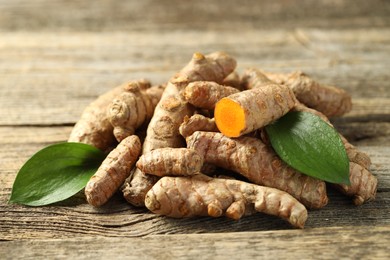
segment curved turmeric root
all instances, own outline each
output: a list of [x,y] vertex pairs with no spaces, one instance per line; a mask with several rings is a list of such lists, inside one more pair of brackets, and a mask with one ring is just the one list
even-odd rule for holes
[[290,167],[279,158],[273,150],[258,139],[251,137],[229,138],[220,133],[204,132],[196,132],[187,139],[187,147],[194,149],[204,156],[204,161],[226,169],[232,170],[237,172],[244,176],[253,183],[279,189],[287,192],[296,198],[308,208],[322,208],[327,204],[328,200],[325,182],[300,173]]
[[279,84],[284,84],[292,89],[297,99],[309,107],[319,111],[328,117],[340,116],[350,111],[352,107],[351,97],[345,90],[331,86],[322,85],[312,79],[303,72],[298,71],[288,74],[266,73],[264,74],[271,80]]
[[226,97],[218,101],[215,107],[214,114],[215,120],[219,130],[225,135],[229,137],[237,137],[251,132],[264,126],[286,114],[295,104],[295,97],[291,89],[287,86],[274,83],[269,80],[258,71],[254,71],[242,80],[247,81],[246,85],[252,85],[252,88]]
[[88,203],[97,208],[107,202],[118,189],[129,175],[141,151],[141,143],[138,136],[133,135],[124,139],[115,149],[110,152],[97,171],[90,179],[85,188],[85,193]]
[[142,155],[139,159],[136,165],[142,172],[149,174],[155,175],[160,177],[169,175],[174,176],[182,176],[193,175],[201,170],[203,163],[203,159],[195,150],[186,148],[160,148],[151,151]]
[[117,98],[113,100],[108,109],[108,116],[111,123],[114,128],[113,132],[118,142],[129,136],[134,134],[137,128],[147,121],[149,121],[153,115],[156,106],[161,97],[165,87],[160,85],[151,87],[145,86],[146,82],[138,81],[134,81],[127,84],[124,92],[120,94]]
[[307,212],[306,208],[288,193],[275,189],[256,185],[236,180],[211,178],[201,174],[190,177],[164,177],[159,180],[147,194],[145,200],[146,207],[153,212],[171,217],[178,218],[198,216],[210,216],[215,217],[226,216],[235,220],[239,220],[242,216],[254,213],[255,211],[280,217],[286,220],[295,227],[303,228],[307,217]]

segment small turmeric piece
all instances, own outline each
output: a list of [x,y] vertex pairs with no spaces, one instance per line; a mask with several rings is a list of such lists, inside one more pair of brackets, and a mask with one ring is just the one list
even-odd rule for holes
[[125,91],[112,101],[108,109],[108,113],[109,119],[113,127],[114,127],[113,132],[118,142],[119,142],[128,136],[133,135],[138,127],[151,119],[155,108],[162,95],[165,86],[160,85],[151,87],[145,86],[146,83],[141,81],[133,81],[125,85]]
[[221,133],[203,132],[198,131],[187,138],[187,147],[197,150],[199,154],[204,155],[204,161],[226,169],[232,170],[239,173],[255,184],[276,188],[291,194],[308,208],[322,208],[327,204],[328,200],[325,182],[306,175],[302,174],[290,167],[280,159],[272,149],[256,138],[245,136],[233,139],[225,136]]
[[[190,82],[199,81],[212,81],[220,83],[236,68],[236,61],[228,55],[222,52],[215,52],[207,55],[199,53],[195,53],[189,63],[178,73],[170,79],[159,102],[156,107],[152,118],[148,126],[147,133],[143,146],[143,154],[158,148],[173,147],[171,148],[185,147],[185,142],[179,131],[179,127],[185,116],[191,116],[194,111],[193,107],[181,97],[181,92]],[[123,193],[126,200],[133,205],[138,206],[143,206],[146,193],[154,184],[157,180],[157,176],[148,175],[137,169],[125,182],[122,188]]]
[[196,81],[191,83],[184,89],[183,94],[185,99],[191,104],[198,108],[213,110],[215,108],[215,104],[222,98],[238,92],[240,91],[235,88],[221,85],[217,83],[210,81]]
[[203,159],[195,150],[186,148],[159,148],[146,153],[141,156],[136,164],[137,168],[141,170],[142,172],[162,177],[163,176],[184,176],[193,175],[201,170],[203,163]]
[[264,72],[267,77],[274,82],[288,86],[292,89],[297,99],[304,104],[309,107],[319,111],[328,117],[340,116],[350,111],[352,107],[351,97],[345,90],[332,86],[326,86],[320,84],[302,72],[299,71],[288,74],[276,73],[268,73]]
[[131,170],[135,164],[141,151],[141,143],[137,135],[133,135],[122,140],[115,149],[110,152],[97,171],[90,179],[85,188],[85,193],[88,203],[93,206],[98,207],[106,203],[119,188],[129,175]]
[[[215,120],[219,130],[225,135],[229,137],[237,137],[251,132],[264,126],[286,114],[295,104],[295,97],[291,89],[284,85],[280,85],[272,82],[262,75],[257,70],[252,73],[247,73],[243,80],[246,81],[246,85],[251,85],[253,88],[225,97],[218,101],[215,107],[214,114]],[[260,77],[266,80],[260,80]]]
[[236,180],[211,178],[201,174],[190,177],[164,177],[159,180],[147,194],[145,200],[145,204],[148,209],[155,213],[175,218],[191,217],[198,216],[208,216],[217,217],[224,216],[237,220],[243,216],[254,213],[255,211],[280,217],[286,220],[295,227],[303,228],[307,218],[307,210],[300,202],[287,193],[273,188],[265,187]]
[[219,131],[215,123],[215,122],[214,118],[209,118],[200,114],[194,114],[193,116],[189,117],[188,116],[184,118],[183,123],[180,125],[179,130],[180,134],[185,138],[191,135],[195,132],[198,131],[217,132]]

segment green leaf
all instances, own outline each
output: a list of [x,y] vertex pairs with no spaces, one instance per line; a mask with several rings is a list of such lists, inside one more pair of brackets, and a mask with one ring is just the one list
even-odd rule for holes
[[319,117],[307,112],[290,112],[272,124],[267,126],[266,130],[272,146],[281,159],[293,168],[304,174],[332,183],[339,183],[350,184],[349,177],[349,160],[344,146],[339,135],[334,128],[329,125]]
[[33,206],[38,206],[45,205],[64,200],[72,196],[84,188],[89,179],[97,170],[105,156],[103,152],[92,146],[80,143],[65,143],[53,144],[39,151],[30,158],[22,167],[18,173],[14,182],[9,203],[15,203]]

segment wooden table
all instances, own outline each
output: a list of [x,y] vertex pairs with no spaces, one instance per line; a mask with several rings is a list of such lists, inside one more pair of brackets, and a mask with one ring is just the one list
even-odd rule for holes
[[[79,258],[131,258],[168,259],[177,257],[202,259],[251,258],[366,258],[389,258],[390,223],[390,2],[377,0],[291,1],[200,1],[190,4],[185,1],[98,1],[0,0],[0,244],[0,259],[26,258],[30,259]],[[144,77],[155,83],[163,83],[186,63],[195,51],[206,53],[222,49],[237,58],[239,72],[250,66],[272,71],[303,70],[322,83],[337,85],[352,93],[353,109],[348,115],[333,121],[342,134],[372,158],[371,171],[379,180],[377,199],[359,207],[352,205],[351,200],[329,188],[330,203],[323,209],[309,211],[309,218],[304,230],[293,229],[282,220],[269,216],[258,214],[236,221],[223,218],[203,218],[176,220],[155,215],[130,205],[118,194],[104,207],[96,210],[87,204],[82,193],[60,203],[44,207],[28,207],[7,204],[16,174],[25,161],[40,149],[50,144],[65,141],[85,106],[100,94],[123,82]]]

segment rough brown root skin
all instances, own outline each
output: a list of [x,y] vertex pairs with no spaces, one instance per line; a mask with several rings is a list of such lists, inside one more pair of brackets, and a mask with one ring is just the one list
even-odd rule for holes
[[273,81],[279,84],[284,84],[290,87],[299,101],[303,103],[309,107],[319,111],[328,117],[340,116],[350,111],[352,107],[351,97],[345,90],[332,86],[328,86],[322,85],[312,79],[303,72],[298,71],[288,74],[266,73],[264,74]]
[[129,175],[131,170],[134,166],[141,152],[141,143],[138,137],[134,135],[132,135],[123,140],[115,149],[110,152],[97,171],[90,179],[85,188],[85,193],[88,203],[93,206],[98,207],[106,203],[119,188]]
[[187,147],[194,149],[204,156],[204,161],[239,173],[244,176],[253,183],[279,189],[287,192],[296,198],[308,208],[322,208],[327,204],[328,200],[325,182],[300,173],[291,168],[280,159],[272,149],[256,138],[250,137],[229,138],[220,133],[204,132],[196,132],[187,139]]
[[209,118],[199,114],[196,114],[190,117],[185,117],[182,124],[180,125],[179,130],[180,134],[185,138],[191,135],[196,131],[200,131],[217,132],[219,131],[215,123],[214,117],[213,119]]
[[[264,126],[286,114],[294,105],[296,100],[292,91],[286,86],[273,83],[268,80],[259,73],[247,73],[244,78],[245,84],[253,86],[252,88],[226,97],[217,102],[214,112],[215,121],[220,131],[227,136],[232,137],[238,137],[247,134]],[[265,81],[262,80],[264,77]]]
[[103,151],[107,150],[116,144],[115,138],[113,134],[113,128],[108,118],[107,111],[108,107],[111,103],[113,99],[120,95],[124,91],[124,87],[125,86],[121,85],[105,93],[100,96],[94,101],[87,106],[83,112],[79,121],[75,124],[69,137],[68,142],[78,142],[88,144],[93,146]]
[[339,184],[334,185],[343,193],[349,196],[353,197],[353,201],[355,205],[361,205],[364,203],[375,199],[377,188],[377,178],[370,172],[366,169],[360,165],[350,161],[350,179],[351,185]]
[[222,98],[240,92],[235,88],[221,85],[217,83],[210,81],[196,81],[191,83],[184,89],[183,93],[184,99],[188,101],[191,104],[198,108],[213,110],[215,108],[215,104]]
[[120,94],[117,98],[113,100],[108,109],[108,115],[110,122],[114,128],[113,133],[118,142],[119,142],[128,136],[133,135],[138,128],[144,123],[149,121],[153,115],[156,106],[161,97],[165,87],[162,85],[150,87],[150,82],[134,81],[127,84],[124,92]]
[[253,213],[253,209],[258,212],[280,217],[286,220],[295,227],[303,228],[307,218],[307,210],[300,202],[287,193],[276,189],[270,188],[235,180],[211,178],[201,174],[190,177],[164,177],[159,180],[147,194],[145,200],[145,204],[148,209],[155,213],[175,218],[179,218],[199,216],[209,216],[216,217],[225,216],[237,220],[249,213]]
[[160,148],[146,153],[141,156],[136,164],[137,168],[138,168],[145,173],[154,175],[162,177],[165,176],[186,176],[193,175],[197,173],[201,170],[203,163],[203,158],[195,150],[186,148]]
[[[179,127],[185,116],[190,116],[194,113],[193,108],[189,103],[182,99],[180,92],[191,82],[196,81],[214,81],[218,83],[222,82],[226,76],[233,72],[236,66],[236,62],[233,58],[222,52],[215,52],[205,56],[199,53],[195,53],[189,63],[177,74],[169,81],[160,101],[157,105],[153,116],[148,126],[147,133],[143,147],[143,154],[158,148],[171,147],[176,148],[185,146],[184,140],[179,131]],[[131,177],[127,179],[122,189],[125,199],[130,203],[136,206],[143,206],[146,193],[153,185],[156,181],[157,177],[152,175],[148,175],[137,169]]]

